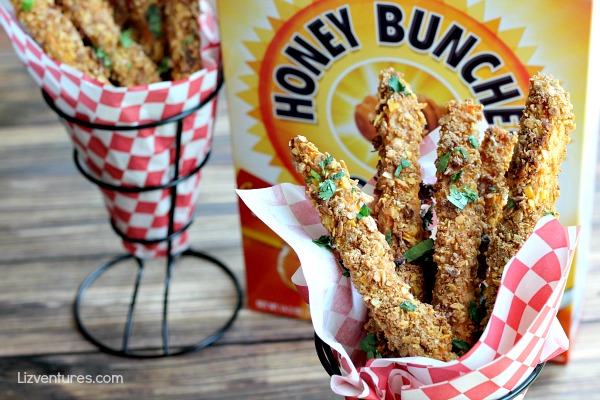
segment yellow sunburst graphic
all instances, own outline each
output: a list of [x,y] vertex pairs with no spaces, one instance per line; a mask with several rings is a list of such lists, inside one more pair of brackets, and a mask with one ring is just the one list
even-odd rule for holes
[[245,60],[252,73],[240,77],[247,89],[236,92],[237,97],[251,107],[247,114],[253,122],[247,131],[257,139],[251,150],[269,158],[269,168],[276,170],[276,182],[298,181],[290,160],[287,144],[290,138],[298,134],[304,135],[321,149],[346,162],[353,175],[367,180],[374,174],[377,158],[373,151],[367,124],[378,82],[378,71],[391,66],[404,74],[413,91],[429,104],[425,111],[440,109],[452,98],[475,98],[485,106],[487,121],[511,129],[515,127],[527,94],[529,77],[543,67],[528,64],[537,50],[535,46],[520,44],[527,30],[525,26],[504,26],[502,17],[489,17],[492,2],[459,0],[435,1],[406,0],[397,2],[347,1],[273,0],[271,13],[253,28],[252,37],[242,43],[250,56]]

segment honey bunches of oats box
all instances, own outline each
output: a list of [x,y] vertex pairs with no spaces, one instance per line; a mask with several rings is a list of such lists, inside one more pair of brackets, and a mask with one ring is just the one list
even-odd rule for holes
[[[582,282],[586,269],[594,179],[599,97],[589,88],[598,83],[590,72],[597,65],[591,49],[598,48],[592,22],[596,11],[591,0],[558,1],[554,0],[512,1],[471,0],[425,1],[411,0],[397,1],[219,0],[218,7],[237,184],[239,188],[260,188],[283,182],[303,183],[291,164],[287,141],[299,133],[337,158],[345,161],[355,178],[367,180],[374,175],[377,158],[370,141],[373,133],[369,120],[373,109],[379,70],[391,66],[404,73],[413,90],[428,106],[425,110],[428,128],[434,129],[445,102],[455,98],[474,98],[484,106],[486,121],[512,130],[517,126],[528,91],[528,79],[538,71],[554,75],[571,94],[577,124],[560,177],[561,193],[558,208],[562,225],[582,225],[582,235],[559,317],[568,335],[573,338],[581,310]],[[300,264],[292,250],[240,203],[247,286],[248,304],[251,309],[307,319],[309,311],[289,280]],[[567,352],[556,361],[567,362]]]

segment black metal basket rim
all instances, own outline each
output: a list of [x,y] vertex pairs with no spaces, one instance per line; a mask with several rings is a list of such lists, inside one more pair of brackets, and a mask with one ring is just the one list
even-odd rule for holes
[[69,115],[64,112],[57,106],[52,98],[46,91],[42,89],[42,94],[46,102],[51,109],[57,113],[60,117],[69,122],[80,126],[99,130],[116,131],[122,131],[137,130],[156,127],[162,125],[178,121],[196,112],[211,101],[218,93],[224,82],[222,66],[220,66],[217,72],[217,83],[214,89],[203,99],[197,105],[168,118],[147,123],[132,125],[113,125],[89,122]]
[[[326,343],[315,333],[314,336],[315,346],[317,354],[322,365],[325,370],[330,376],[335,375],[341,375],[341,371],[338,366],[336,358],[328,344]],[[529,388],[533,382],[537,379],[545,365],[544,361],[535,367],[529,376],[525,379],[511,391],[497,400],[512,400]]]
[[79,159],[79,152],[74,147],[73,156],[74,163],[79,172],[87,179],[93,183],[104,189],[110,190],[123,193],[138,193],[171,188],[188,179],[193,176],[201,170],[207,162],[211,153],[211,149],[207,152],[201,162],[193,169],[184,175],[160,185],[148,186],[143,187],[139,186],[118,186],[103,181],[95,177],[83,167]]

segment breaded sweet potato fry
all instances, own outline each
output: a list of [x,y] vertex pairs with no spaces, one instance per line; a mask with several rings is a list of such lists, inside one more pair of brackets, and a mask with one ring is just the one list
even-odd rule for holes
[[336,161],[333,157],[322,153],[301,135],[290,140],[290,147],[294,166],[307,182],[306,192],[326,229],[330,232],[335,248],[339,252],[345,267],[349,270],[352,281],[356,289],[362,296],[375,326],[380,329],[387,341],[387,347],[399,356],[427,356],[441,360],[450,360],[457,357],[452,351],[452,336],[446,320],[436,313],[432,306],[421,302],[413,296],[407,283],[402,280],[395,270],[394,258],[384,235],[378,230],[375,220],[369,214],[367,205],[373,199],[361,191],[356,182],[349,179],[349,173],[344,163]]
[[199,3],[197,0],[183,0],[179,1],[166,1],[164,11],[167,40],[172,66],[171,72],[173,80],[183,79],[202,68],[202,60],[200,51],[199,22],[198,18],[200,14]]
[[104,0],[89,0],[85,1],[67,0],[57,0],[57,4],[61,6],[63,11],[72,20],[75,25],[93,45],[97,54],[102,54],[105,66],[111,70],[111,79],[121,86],[133,86],[149,84],[161,80],[156,65],[143,51],[140,45],[135,42],[130,42],[125,45],[121,43],[121,36],[122,32],[113,19],[112,10],[108,2]]
[[83,40],[75,26],[54,4],[52,0],[38,0],[34,2],[30,10],[23,6],[23,0],[11,0],[18,18],[28,31],[33,39],[40,45],[49,57],[77,69],[92,78],[104,84],[110,84],[108,71],[95,55],[90,48],[85,46]]
[[437,149],[437,181],[434,187],[436,204],[435,208],[438,220],[437,231],[434,243],[434,260],[438,267],[433,293],[432,305],[447,318],[452,329],[454,338],[472,345],[479,327],[471,318],[470,309],[475,302],[475,281],[478,263],[477,259],[483,226],[483,199],[478,196],[477,187],[481,173],[481,160],[475,141],[479,134],[479,122],[483,119],[482,106],[470,99],[457,101],[453,100],[448,103],[445,114],[440,120],[440,138]]
[[409,284],[415,297],[422,301],[426,298],[423,269],[419,266],[405,262],[403,255],[410,248],[428,237],[429,233],[424,229],[420,215],[421,203],[419,199],[420,184],[422,180],[419,161],[421,143],[426,122],[422,110],[426,105],[420,103],[401,73],[397,72],[392,68],[382,70],[379,77],[378,98],[373,125],[377,130],[372,142],[379,155],[373,210],[379,229],[386,237],[398,266],[397,270],[403,280]]
[[503,211],[503,217],[497,225],[486,254],[487,270],[484,294],[488,317],[482,322],[485,326],[493,308],[504,267],[521,247],[533,230],[535,225],[541,217],[548,213],[554,213],[559,191],[558,178],[560,167],[566,152],[566,147],[570,140],[570,133],[575,127],[573,110],[569,93],[562,88],[557,80],[550,76],[538,72],[530,80],[529,93],[521,119],[515,153],[507,174],[507,182],[509,189],[509,199]]
[[506,173],[509,167],[514,151],[517,139],[517,135],[513,133],[496,126],[490,126],[485,132],[484,137],[480,149],[481,163],[482,161],[481,176],[479,182],[479,194],[484,200],[485,205],[484,220],[485,224],[483,234],[490,237],[496,225],[502,216],[502,211],[506,203],[508,196],[508,189],[506,181]]

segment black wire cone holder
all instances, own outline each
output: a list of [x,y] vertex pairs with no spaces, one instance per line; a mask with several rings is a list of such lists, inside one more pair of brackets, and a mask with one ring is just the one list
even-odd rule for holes
[[[158,190],[170,189],[170,201],[168,229],[167,237],[152,239],[139,239],[129,237],[118,228],[111,217],[110,222],[115,233],[127,242],[148,245],[167,242],[166,266],[162,304],[162,319],[161,323],[162,347],[131,348],[130,341],[134,325],[135,309],[138,293],[146,266],[145,260],[131,254],[120,255],[95,269],[81,284],[77,292],[73,308],[76,325],[82,335],[102,351],[114,355],[133,358],[154,358],[180,355],[199,350],[212,344],[224,335],[234,322],[242,306],[243,293],[239,282],[235,275],[226,264],[204,252],[188,249],[178,254],[173,254],[172,248],[174,240],[188,229],[193,221],[193,215],[187,224],[178,230],[174,230],[174,218],[176,205],[177,185],[198,173],[207,162],[210,152],[205,157],[193,170],[180,177],[179,165],[182,143],[183,120],[199,110],[215,98],[223,84],[222,71],[220,71],[216,88],[196,106],[164,120],[131,126],[117,126],[94,123],[79,119],[68,115],[58,108],[47,92],[41,91],[45,101],[61,118],[73,124],[92,129],[114,131],[138,130],[172,123],[176,123],[176,146],[173,178],[165,184],[154,186],[134,187],[113,185],[98,179],[85,170],[80,161],[76,148],[73,153],[74,163],[81,174],[91,182],[104,189],[125,193],[137,193]],[[171,346],[168,310],[170,289],[173,270],[181,257],[194,257],[214,265],[222,270],[233,284],[237,299],[230,317],[218,328],[201,340],[188,345]],[[120,347],[110,345],[92,333],[86,326],[81,310],[86,292],[103,274],[119,264],[133,260],[137,265],[136,275]]]
[[[315,333],[314,336],[315,348],[319,359],[323,367],[329,376],[338,375],[342,375],[341,371],[337,362],[337,360],[330,346],[326,343]],[[515,398],[528,389],[538,377],[545,365],[545,362],[537,365],[528,377],[525,379],[511,391],[505,395],[496,400],[510,400]]]

